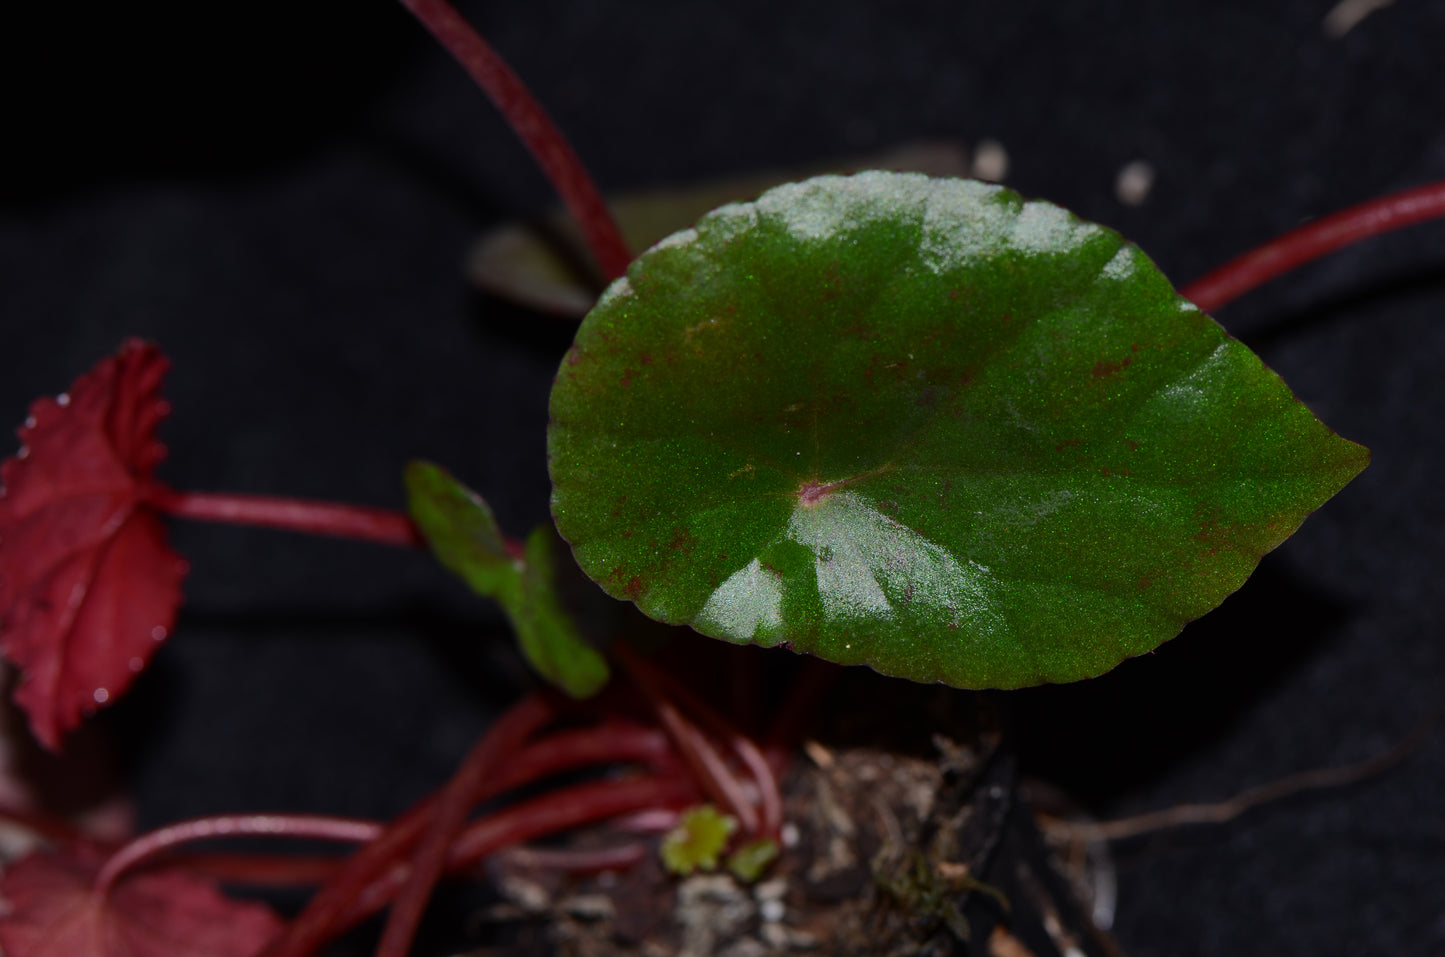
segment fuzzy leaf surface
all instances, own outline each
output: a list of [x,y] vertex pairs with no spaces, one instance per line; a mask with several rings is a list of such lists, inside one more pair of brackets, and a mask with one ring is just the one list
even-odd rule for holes
[[155,428],[170,410],[159,389],[169,364],[153,344],[130,341],[75,382],[66,395],[36,400],[20,433],[21,451],[0,466],[0,651],[23,672],[14,699],[25,710],[36,738],[54,751],[65,734],[99,706],[118,699],[145,666],[174,625],[187,564],[168,546],[163,522],[144,504],[144,493],[166,449],[155,437]]
[[6,908],[0,919],[0,948],[9,957],[255,957],[281,930],[282,921],[263,905],[227,899],[207,880],[175,867],[151,870],[123,878],[105,898],[93,893],[92,885],[105,856],[91,846],[79,845],[62,851],[32,854],[8,869],[0,883],[0,897]]
[[1240,586],[1263,556],[1364,467],[1369,453],[1328,430],[1259,359],[1175,291],[1142,252],[1109,230],[993,185],[904,174],[867,173],[781,186],[751,203],[725,206],[643,254],[585,319],[553,386],[549,435],[554,518],[586,573],[652,617],[735,642],[777,645],[915,680],[1003,688],[1091,677],[1162,643]]
[[487,503],[443,469],[428,462],[412,462],[405,472],[409,511],[438,560],[478,593],[498,601],[513,625],[522,654],[540,676],[578,699],[592,696],[606,684],[610,673],[604,658],[583,639],[558,596],[555,580],[555,533],[549,525],[538,526],[528,538],[520,554],[511,554]]

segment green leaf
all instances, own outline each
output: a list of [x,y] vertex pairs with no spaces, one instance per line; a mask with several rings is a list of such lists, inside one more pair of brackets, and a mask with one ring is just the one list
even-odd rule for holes
[[594,695],[609,679],[608,667],[601,655],[585,642],[557,596],[554,580],[554,532],[550,525],[539,526],[529,537],[520,556],[510,552],[486,502],[437,465],[415,461],[407,466],[405,477],[410,513],[438,560],[480,594],[498,600],[513,625],[523,655],[538,674],[576,698]]
[[664,836],[660,850],[664,864],[669,871],[682,875],[688,875],[699,869],[710,871],[716,869],[720,855],[737,826],[737,820],[720,812],[711,805],[702,805],[684,812],[675,828]]
[[742,883],[749,884],[757,882],[779,855],[780,849],[777,842],[768,838],[759,838],[745,844],[729,855],[727,861],[728,870]]
[[583,322],[553,386],[549,438],[554,518],[585,572],[653,617],[735,642],[782,644],[840,663],[866,663],[887,674],[966,687],[1011,687],[1089,677],[1160,644],[1236,590],[1264,555],[1364,467],[1368,453],[1324,427],[1260,360],[1175,292],[1144,254],[1113,232],[994,185],[901,174],[869,173],[780,186],[751,204],[726,206],[643,254]]
[[486,502],[439,466],[429,462],[415,461],[408,464],[404,476],[410,513],[438,561],[469,584],[479,594],[499,599],[503,592],[516,589],[519,578],[518,559],[508,552],[502,535]]
[[587,698],[600,691],[609,679],[609,670],[604,658],[582,638],[574,622],[562,606],[554,582],[554,554],[559,540],[553,526],[545,524],[534,529],[527,539],[520,579],[520,598],[514,606],[504,604],[517,632],[523,654],[540,675],[575,698]]

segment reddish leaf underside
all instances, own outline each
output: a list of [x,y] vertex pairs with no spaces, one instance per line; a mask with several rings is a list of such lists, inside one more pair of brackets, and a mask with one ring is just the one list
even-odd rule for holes
[[153,433],[170,408],[158,392],[169,364],[156,346],[133,339],[76,381],[68,394],[36,401],[19,433],[22,449],[0,467],[0,651],[23,673],[14,698],[26,712],[37,739],[55,751],[64,735],[97,707],[111,702],[126,690],[173,627],[187,564],[167,545],[164,524],[143,502],[144,492],[166,450]]
[[206,880],[176,867],[160,869],[123,878],[105,897],[95,894],[92,887],[105,855],[91,846],[79,845],[58,853],[32,854],[8,870],[0,884],[0,899],[6,912],[0,919],[0,948],[7,957],[254,957],[276,937],[283,923],[261,904],[228,899]]

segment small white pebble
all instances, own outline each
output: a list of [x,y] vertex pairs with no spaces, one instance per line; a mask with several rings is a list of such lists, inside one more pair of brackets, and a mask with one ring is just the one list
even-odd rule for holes
[[978,140],[978,145],[974,147],[974,158],[970,170],[975,179],[982,179],[986,182],[1003,182],[1003,177],[1009,175],[1009,150],[1004,149],[1003,144],[994,139]]
[[755,899],[759,901],[780,900],[786,895],[788,885],[786,878],[774,878],[759,883],[754,887],[753,892]]
[[792,848],[798,846],[801,836],[798,827],[794,824],[790,822],[784,824],[780,829],[780,837],[782,845],[786,848]]
[[776,950],[783,950],[788,948],[790,942],[787,928],[775,922],[763,923],[760,929],[760,935],[766,944]]
[[759,913],[763,922],[776,923],[782,921],[786,910],[784,903],[780,900],[767,900],[760,903],[759,908]]
[[1349,32],[1369,15],[1390,5],[1394,0],[1340,0],[1326,15],[1322,23],[1324,34],[1333,39],[1339,39]]
[[559,907],[570,916],[583,920],[596,921],[612,919],[615,915],[615,908],[610,898],[601,894],[578,894],[561,901]]
[[763,941],[776,951],[795,950],[810,950],[818,947],[820,941],[812,934],[801,930],[790,928],[781,922],[762,923],[759,934]]
[[817,741],[811,739],[804,742],[802,747],[805,753],[816,766],[825,770],[830,769],[836,762],[830,750]]
[[[756,939],[749,937],[744,937],[735,941],[724,949],[718,952],[717,957],[767,957],[768,951],[766,947]],[[692,950],[685,949],[683,953],[692,953]]]
[[1145,201],[1154,184],[1155,171],[1151,164],[1142,160],[1136,160],[1123,165],[1117,176],[1115,186],[1116,197],[1121,204],[1132,207],[1137,207]]
[[546,910],[551,904],[550,896],[541,885],[517,876],[513,875],[502,878],[497,887],[505,897],[522,910],[529,913],[540,913]]
[[976,145],[971,166],[971,174],[976,179],[991,182],[1000,182],[1006,177],[1009,166],[1009,159],[1005,148],[999,141],[990,138],[982,140]]

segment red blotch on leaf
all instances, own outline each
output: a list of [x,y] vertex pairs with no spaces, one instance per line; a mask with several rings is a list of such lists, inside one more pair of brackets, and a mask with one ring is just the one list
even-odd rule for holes
[[124,877],[104,896],[92,889],[105,854],[92,846],[80,844],[62,851],[32,854],[8,869],[0,885],[5,915],[0,918],[0,946],[7,957],[255,957],[279,934],[283,922],[262,904],[227,899],[207,880],[175,866],[151,870]]
[[1092,370],[1093,377],[1097,379],[1109,378],[1119,373],[1132,364],[1132,357],[1127,357],[1116,362],[1101,360],[1096,363]]
[[167,544],[164,525],[144,501],[154,470],[166,453],[153,433],[170,409],[158,390],[170,364],[154,345],[132,340],[76,381],[67,395],[36,400],[20,433],[21,451],[0,467],[0,651],[23,672],[14,699],[28,715],[32,731],[49,749],[58,750],[63,735],[99,706],[119,698],[173,627],[187,565]]

